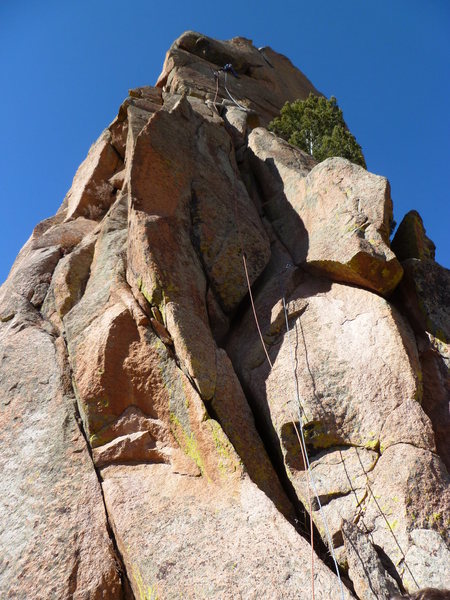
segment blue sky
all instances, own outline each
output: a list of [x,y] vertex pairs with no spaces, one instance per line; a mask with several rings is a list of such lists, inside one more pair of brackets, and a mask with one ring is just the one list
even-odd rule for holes
[[257,46],[267,45],[288,56],[323,94],[336,96],[349,126],[363,148],[369,170],[390,179],[396,222],[413,207],[422,214],[427,232],[437,246],[437,261],[450,268],[449,228],[450,144],[449,94],[450,90],[450,2],[446,0],[280,0],[276,2],[231,0],[225,3],[171,0],[167,3],[138,0],[1,0],[0,5],[0,101],[2,153],[0,164],[0,195],[2,211],[0,222],[0,282],[5,279],[16,255],[39,221],[55,213],[71,184],[75,171],[102,130],[112,121],[129,88],[154,84],[161,69],[167,47],[185,30],[192,29],[223,40],[239,35],[251,38]]

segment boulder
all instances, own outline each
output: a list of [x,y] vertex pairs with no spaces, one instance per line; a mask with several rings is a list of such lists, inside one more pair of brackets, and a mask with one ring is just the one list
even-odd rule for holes
[[[291,398],[293,414],[297,413],[295,380],[299,391],[307,426],[308,443],[318,450],[341,443],[348,443],[376,449],[384,442],[382,432],[387,419],[404,401],[416,401],[420,399],[418,354],[412,333],[396,310],[380,297],[364,290],[304,275],[304,280],[286,298],[290,334],[286,335],[283,325],[284,315],[281,303],[276,303],[281,289],[269,285],[261,290],[256,301],[256,308],[261,317],[261,326],[268,342],[273,369],[268,373],[259,339],[254,329],[252,312],[248,312],[241,328],[234,331],[228,346],[234,365],[261,405],[268,403],[274,413],[272,419],[279,430],[287,415],[286,410],[281,408],[281,397]],[[270,293],[274,308],[270,314],[264,314],[259,300],[270,303]],[[295,365],[300,372],[294,380],[291,350],[294,351]],[[240,345],[240,339],[245,336],[255,349]],[[405,425],[396,435],[409,435],[409,426]],[[424,429],[430,424],[424,415]],[[257,365],[256,353],[261,357]]]
[[[342,519],[354,521],[364,517],[367,531],[377,535],[376,543],[395,565],[399,577],[406,577],[401,556],[383,514],[402,531],[402,554],[407,553],[411,543],[408,532],[419,526],[443,532],[438,523],[423,513],[418,522],[405,513],[411,494],[409,482],[416,481],[419,468],[428,479],[427,506],[436,505],[435,513],[442,515],[447,474],[435,454],[435,443],[430,421],[421,407],[420,364],[413,333],[396,309],[381,297],[364,290],[330,282],[284,266],[287,257],[284,250],[279,249],[279,257],[271,264],[255,298],[255,306],[272,365],[270,369],[254,325],[252,312],[248,311],[232,334],[227,347],[234,365],[253,401],[254,409],[265,422],[265,427],[274,449],[279,449],[287,473],[302,504],[308,506],[312,494],[313,518],[322,538],[327,542],[327,526],[338,552],[343,543]],[[316,489],[323,507],[322,514],[309,486],[294,427],[303,426]],[[283,305],[278,299],[285,294],[290,332],[286,334]],[[370,523],[366,517],[368,507],[372,510]],[[373,493],[372,476],[379,491]],[[401,457],[398,464],[392,457]],[[411,503],[418,507],[418,498]]]
[[303,152],[291,146],[263,129],[257,128],[249,135],[251,160],[263,191],[264,208],[278,235],[284,240],[296,264],[306,261],[309,266],[335,280],[358,285],[387,296],[396,288],[402,276],[402,267],[389,247],[389,232],[392,215],[392,204],[389,184],[385,178],[373,174],[343,158],[329,158],[311,169],[311,159]]

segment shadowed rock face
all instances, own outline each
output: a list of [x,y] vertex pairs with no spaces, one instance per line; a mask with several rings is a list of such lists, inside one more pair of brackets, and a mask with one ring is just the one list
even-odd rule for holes
[[[259,51],[243,38],[221,42],[187,31],[170,48],[157,86],[132,89],[115,119],[90,150],[57,214],[37,226],[0,290],[1,448],[2,473],[0,594],[2,598],[280,598],[311,598],[309,515],[315,525],[314,584],[315,598],[383,598],[426,585],[449,586],[445,569],[448,498],[445,440],[447,328],[441,269],[428,255],[405,259],[402,267],[389,247],[388,232],[392,211],[388,181],[339,158],[320,163],[261,128],[285,103],[316,90],[289,60],[267,48]],[[344,580],[343,591],[327,557],[328,530]],[[302,426],[312,467],[308,475],[295,432]],[[218,89],[212,71],[231,61],[240,79],[220,75]],[[261,344],[248,297],[247,276],[270,364]],[[387,300],[405,269],[406,276],[395,294],[396,307]],[[311,497],[311,477],[318,497]]]
[[435,256],[435,244],[426,235],[422,219],[417,211],[413,210],[407,213],[401,223],[392,241],[392,247],[400,261],[412,258],[416,258],[421,260],[425,260],[429,259],[434,260]]
[[449,470],[450,467],[450,447],[448,443],[448,437],[450,429],[450,379],[449,375],[450,361],[450,271],[434,261],[434,244],[426,235],[422,220],[416,211],[411,211],[403,219],[393,240],[401,258],[404,271],[404,277],[393,298],[401,310],[408,318],[414,330],[417,341],[423,375],[423,408],[431,420],[435,433],[437,450]]

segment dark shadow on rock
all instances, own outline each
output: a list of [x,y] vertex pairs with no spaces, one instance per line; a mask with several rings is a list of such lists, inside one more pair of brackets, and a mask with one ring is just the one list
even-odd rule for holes
[[426,414],[430,418],[435,436],[436,448],[438,454],[444,463],[450,474],[450,446],[449,442],[450,428],[450,413],[449,409],[450,389],[449,369],[445,362],[443,357],[436,349],[425,335],[417,336],[422,373],[423,396],[421,405]]
[[309,247],[309,238],[308,233],[302,220],[288,200],[284,192],[284,183],[277,169],[273,158],[269,158],[263,161],[254,154],[250,148],[247,152],[250,164],[255,175],[254,181],[257,188],[257,193],[261,200],[263,213],[271,223],[275,233],[291,255],[293,264],[298,265],[305,262]]
[[426,331],[444,343],[450,343],[450,271],[432,260],[421,260],[413,258],[401,262],[404,270],[404,277],[392,297],[392,301],[398,306],[399,310],[407,316],[416,334]]
[[411,258],[402,262],[404,269],[404,277],[391,299],[393,303],[402,315],[410,324],[415,334],[422,371],[422,380],[423,394],[422,407],[431,421],[435,437],[437,451],[450,473],[450,447],[448,443],[450,432],[450,414],[449,410],[450,384],[445,356],[446,346],[450,340],[450,271],[431,259]]
[[[283,297],[287,301],[302,300],[305,307],[309,296],[330,289],[332,282],[323,278],[314,280],[300,268],[293,265],[291,257],[277,240],[273,243],[271,261],[252,288],[258,320],[272,365],[276,360],[286,328],[284,311],[276,320],[276,330],[271,330],[271,309],[276,305],[281,307]],[[292,422],[284,423],[279,436],[274,426],[266,392],[255,394],[245,380],[237,354],[231,352],[229,347],[229,353],[254,416],[256,427],[282,484],[297,513],[297,529],[306,539],[310,538],[310,524],[308,512],[299,500],[286,468],[294,470],[304,470],[304,465],[295,429],[299,422],[297,412]],[[258,380],[264,382],[268,379],[271,369],[257,332],[249,295],[243,301],[235,315],[227,342],[232,345],[233,332],[241,330],[239,337],[245,345],[250,337],[258,355],[255,359],[257,363]],[[321,559],[334,571],[334,565],[328,550],[314,525],[314,546]],[[301,310],[288,315],[289,328],[293,330],[292,318],[300,316]],[[294,398],[298,393],[298,381],[296,375],[292,391]],[[249,328],[249,336],[241,332]],[[306,282],[308,289],[302,289]]]
[[374,548],[378,555],[382,564],[386,571],[396,582],[400,590],[404,592],[404,588],[400,576],[394,563],[382,548],[374,543]]

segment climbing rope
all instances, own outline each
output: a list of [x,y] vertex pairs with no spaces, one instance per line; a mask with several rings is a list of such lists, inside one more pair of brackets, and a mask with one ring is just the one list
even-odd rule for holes
[[218,112],[216,104],[219,91],[219,79],[222,72],[224,73],[224,88],[228,96],[238,109],[247,112],[247,108],[241,105],[231,94],[228,88],[227,83],[227,72],[220,70],[218,71],[213,71],[213,74],[216,81],[216,86],[215,95],[213,103],[214,108]]
[[216,111],[217,112],[218,112],[217,108],[216,103],[217,98],[219,89],[219,73],[217,72],[213,72],[216,80],[216,88],[214,100],[213,105]]
[[[312,600],[315,600],[314,579],[314,546],[312,512],[312,502],[310,490],[312,489],[317,500],[320,512],[324,525],[340,588],[341,600],[344,600],[344,593],[343,586],[335,554],[334,546],[331,537],[325,515],[323,511],[307,453],[306,443],[304,438],[302,422],[302,411],[303,411],[297,386],[295,386],[299,413],[299,429],[295,423],[295,418],[290,410],[289,416],[292,421],[300,447],[307,477],[307,481],[309,508],[311,547],[311,580]],[[246,258],[239,222],[237,210],[237,196],[235,186],[233,186],[235,219],[243,261],[245,276],[255,322],[263,349],[270,368],[273,369],[273,364],[270,358],[262,333],[258,318],[251,287]],[[295,366],[290,338],[290,332],[286,305],[284,295],[282,299],[292,364],[294,371],[294,381],[296,377]]]
[[[413,574],[409,566],[406,561],[406,557],[404,552],[391,525],[388,520],[381,507],[371,487],[369,480],[368,473],[367,473],[358,451],[358,449],[356,446],[356,452],[361,468],[364,473],[366,480],[366,485],[369,492],[382,517],[386,523],[388,529],[391,533],[396,544],[401,554],[403,562],[412,579],[418,590],[421,589]],[[361,514],[361,519],[365,527],[367,531],[368,529]]]
[[[314,476],[311,467],[306,447],[302,423],[302,411],[305,415],[301,402],[297,384],[295,385],[295,389],[299,415],[299,426],[301,438],[301,446],[304,450],[304,459],[306,462],[305,466],[308,473],[313,491],[318,503],[320,513],[324,526],[328,543],[338,579],[340,588],[341,598],[344,599],[344,593],[343,586],[336,558],[335,551],[331,536],[329,530],[327,520],[325,516],[317,489]],[[293,349],[292,348],[287,309],[284,294],[282,299],[286,328],[291,364],[295,382],[296,376],[296,372]],[[312,518],[312,513],[309,517]]]
[[[406,561],[406,556],[388,520],[376,498],[370,484],[368,475],[362,462],[357,447],[356,451],[361,468],[364,473],[366,480],[366,486],[373,500],[393,537],[396,544],[402,556],[403,562],[418,590],[419,586],[409,566]],[[337,572],[337,563],[335,553],[327,523],[321,504],[312,472],[311,473],[311,481],[314,492],[317,499],[321,516],[323,521],[334,564]],[[285,318],[288,343],[290,351],[291,365],[295,379],[296,373],[294,355],[290,338],[290,330],[288,320],[288,314],[284,294],[282,299]],[[306,419],[306,414],[302,406],[297,385],[296,386],[296,397],[299,408],[299,419],[304,414]],[[302,444],[306,444],[301,426],[300,431],[302,439]],[[364,517],[360,516],[366,530],[369,531],[364,521]],[[310,465],[307,453],[305,452],[307,462],[309,471]],[[341,579],[339,578],[341,589],[341,595],[343,592]],[[344,465],[344,461],[341,455],[341,459]],[[306,351],[306,344],[304,339],[305,349]],[[287,265],[288,267],[293,265]]]
[[271,368],[272,370],[273,365],[269,356],[267,349],[265,345],[257,316],[256,310],[251,289],[246,260],[245,252],[242,251],[242,256],[247,285],[251,302],[254,317],[257,328],[263,347],[265,354]]
[[[308,491],[311,546],[311,578],[312,600],[314,600],[314,551],[311,488],[316,498],[320,515],[323,522],[327,540],[339,583],[341,600],[344,600],[344,591],[336,556],[335,550],[327,521],[318,492],[307,451],[303,428],[303,414],[307,420],[301,401],[297,382],[295,386],[295,393],[298,410],[299,429],[291,412],[289,416],[292,420],[293,425],[300,447],[306,474]],[[233,184],[235,220],[237,228],[246,281],[254,319],[266,358],[272,370],[273,364],[271,360],[263,337],[252,292],[245,251],[240,228],[240,223],[238,218],[236,189]],[[368,476],[361,462],[366,477],[366,481],[369,492],[386,523],[401,553],[405,566],[417,587],[419,587],[406,561],[405,555],[387,519],[377,501],[370,486]],[[294,381],[298,381],[291,339],[291,331],[289,325],[288,314],[284,292],[281,293],[291,365]],[[227,72],[224,70],[224,87],[231,101],[240,109],[246,111],[247,109],[238,103],[230,93],[227,86]],[[216,72],[216,93],[214,101],[215,109],[219,86],[219,72]]]
[[242,110],[246,112],[247,110],[245,107],[238,103],[236,99],[232,96],[228,89],[227,84],[227,72],[224,72],[224,87],[229,97],[236,106],[241,110]]
[[[308,492],[309,510],[311,549],[311,580],[312,600],[315,600],[314,579],[314,536],[312,514],[312,501],[310,491],[310,475],[309,462],[306,451],[301,423],[301,414],[299,422],[301,435],[301,438],[295,422],[295,418],[290,410],[289,416],[292,422],[300,446],[303,462],[306,468]],[[271,369],[273,368],[273,364],[268,353],[266,345],[263,338],[257,315],[249,278],[245,254],[242,249],[243,263],[247,284],[250,299],[254,318],[259,335],[266,357]],[[320,506],[320,501],[316,493],[317,500],[318,500]],[[284,304],[284,297],[283,299],[283,306]]]

